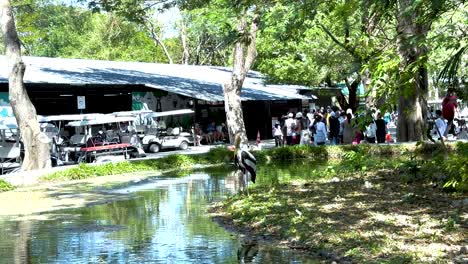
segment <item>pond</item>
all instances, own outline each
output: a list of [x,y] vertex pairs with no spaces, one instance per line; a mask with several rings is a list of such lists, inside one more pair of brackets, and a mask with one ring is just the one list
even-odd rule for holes
[[242,246],[237,236],[228,232],[210,219],[206,211],[210,204],[225,198],[233,193],[236,187],[226,172],[198,172],[175,178],[166,177],[150,178],[144,181],[112,191],[131,198],[83,208],[54,212],[43,220],[18,221],[6,219],[0,220],[0,263],[237,263],[241,262],[250,263],[314,263],[312,257],[284,249],[270,247],[262,244],[249,248]]

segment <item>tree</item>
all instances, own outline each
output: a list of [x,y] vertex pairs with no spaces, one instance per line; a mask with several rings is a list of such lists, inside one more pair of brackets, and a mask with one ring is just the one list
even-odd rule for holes
[[259,10],[255,9],[253,12],[249,28],[247,25],[247,10],[243,11],[246,13],[240,15],[237,26],[240,37],[236,42],[234,46],[233,63],[233,69],[230,81],[223,84],[223,88],[226,108],[226,120],[229,132],[231,144],[233,143],[236,134],[240,132],[241,142],[246,143],[247,139],[240,96],[242,87],[248,71],[250,70],[255,60],[257,54],[256,49],[256,36],[258,29],[259,21],[260,17]]
[[228,15],[236,17],[236,21],[238,36],[234,44],[233,67],[232,75],[229,82],[225,83],[223,86],[226,108],[226,118],[231,141],[234,140],[233,134],[240,133],[242,141],[246,142],[247,140],[240,98],[241,89],[247,73],[251,68],[256,56],[256,36],[259,24],[260,13],[260,9],[257,4],[265,4],[263,3],[256,3],[256,1],[233,1],[220,0],[204,1],[164,0],[147,2],[143,0],[133,1],[105,1],[92,1],[91,7],[115,12],[129,18],[136,20],[140,20],[145,17],[149,9],[158,5],[162,5],[162,8],[177,5],[183,9],[190,10],[207,6],[211,8],[229,8],[232,12]]
[[281,83],[292,83],[317,86],[325,82],[329,86],[334,86],[338,83],[345,83],[349,91],[348,99],[340,92],[337,97],[343,109],[349,108],[356,110],[359,102],[357,92],[361,82],[366,88],[370,74],[365,65],[374,54],[380,52],[381,41],[374,36],[383,29],[379,28],[380,17],[368,0],[347,0],[345,1],[316,1],[314,5],[309,6],[309,12],[304,13],[301,5],[287,3],[283,4],[277,4],[269,12],[265,19],[266,29],[259,35],[259,58],[258,69],[268,74],[270,81]]
[[203,7],[192,10],[185,10],[182,14],[182,19],[179,24],[181,40],[185,43],[184,54],[185,61],[183,63],[198,65],[212,65],[225,66],[229,64],[232,51],[232,45],[238,33],[233,28],[235,25],[232,17],[229,17],[229,10],[226,8]]
[[398,107],[399,113],[397,137],[400,141],[416,141],[424,139],[426,135],[427,104],[426,100],[429,84],[427,61],[428,61],[429,46],[426,41],[429,32],[433,23],[446,11],[454,8],[459,4],[454,1],[420,1],[416,2],[408,0],[399,0],[397,3],[397,29],[398,37],[397,41],[398,51],[400,58],[399,81],[399,96]]
[[25,150],[25,156],[22,165],[22,170],[30,170],[51,167],[49,139],[45,134],[40,131],[40,127],[37,118],[35,107],[31,102],[26,91],[23,81],[24,74],[26,67],[22,60],[20,42],[16,29],[13,13],[9,0],[5,0],[0,3],[1,20],[1,24],[9,67],[11,71],[9,78],[9,99],[21,133],[21,137]]

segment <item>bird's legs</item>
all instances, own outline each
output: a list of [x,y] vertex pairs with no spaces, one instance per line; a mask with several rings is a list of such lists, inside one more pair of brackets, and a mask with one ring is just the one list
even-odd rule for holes
[[248,191],[249,184],[249,180],[248,173],[250,172],[246,171],[243,174],[243,176],[244,186],[248,196],[249,196],[249,189]]

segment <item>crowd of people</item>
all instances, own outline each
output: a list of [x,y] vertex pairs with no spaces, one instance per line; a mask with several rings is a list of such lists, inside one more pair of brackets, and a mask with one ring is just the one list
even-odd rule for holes
[[393,142],[393,140],[388,132],[388,124],[394,119],[394,115],[387,113],[383,115],[377,112],[368,113],[359,115],[355,113],[350,109],[342,110],[337,107],[327,107],[326,109],[322,107],[321,109],[313,109],[309,111],[295,113],[291,112],[281,118],[275,125],[273,129],[273,134],[276,146],[289,145],[323,145],[328,144],[332,145],[343,144],[380,143]]
[[223,143],[228,140],[229,136],[228,135],[228,131],[227,127],[225,123],[216,124],[216,121],[212,121],[207,124],[206,129],[202,129],[201,125],[196,122],[193,128],[193,133],[195,141],[194,144],[195,146],[199,146],[203,144],[209,144],[207,145],[215,144],[219,144]]
[[[322,145],[355,144],[368,143],[372,144],[379,143],[391,143],[395,141],[389,132],[389,124],[396,124],[397,114],[388,112],[382,113],[375,111],[368,111],[361,113],[355,113],[351,109],[343,110],[335,106],[331,107],[329,106],[325,108],[307,110],[303,112],[290,112],[279,118],[274,125],[272,133],[275,140],[275,146],[292,145]],[[431,114],[434,122],[429,135],[435,135],[441,138],[446,138],[448,133],[457,134],[454,130],[454,122],[460,122],[455,116],[457,106],[457,99],[453,91],[449,91],[442,101],[442,110],[435,111],[435,115]],[[228,142],[229,138],[227,127],[225,123],[217,123],[211,120],[203,129],[197,122],[193,128],[193,133],[195,141],[195,146],[203,144],[219,144]]]

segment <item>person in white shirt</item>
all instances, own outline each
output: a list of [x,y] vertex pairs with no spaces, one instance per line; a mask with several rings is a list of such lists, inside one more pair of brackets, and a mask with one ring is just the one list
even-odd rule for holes
[[274,135],[275,143],[276,147],[282,146],[283,144],[283,135],[281,127],[279,122],[276,122],[274,127],[273,128],[273,137]]
[[[447,124],[445,120],[442,116],[442,111],[440,110],[436,110],[436,114],[437,118],[435,122],[434,131],[433,129],[434,133],[439,137],[439,140],[441,136],[443,136],[447,128]],[[436,129],[438,129],[439,133],[438,134]]]
[[296,120],[293,119],[294,115],[293,113],[289,113],[284,125],[286,128],[286,141],[288,145],[292,145],[292,141],[293,133],[295,133],[294,129],[295,129]]
[[314,141],[315,145],[325,145],[327,139],[328,133],[326,126],[321,115],[319,115],[316,117],[315,128]]
[[366,141],[369,143],[375,143],[376,141],[376,133],[377,127],[373,119],[366,128]]

